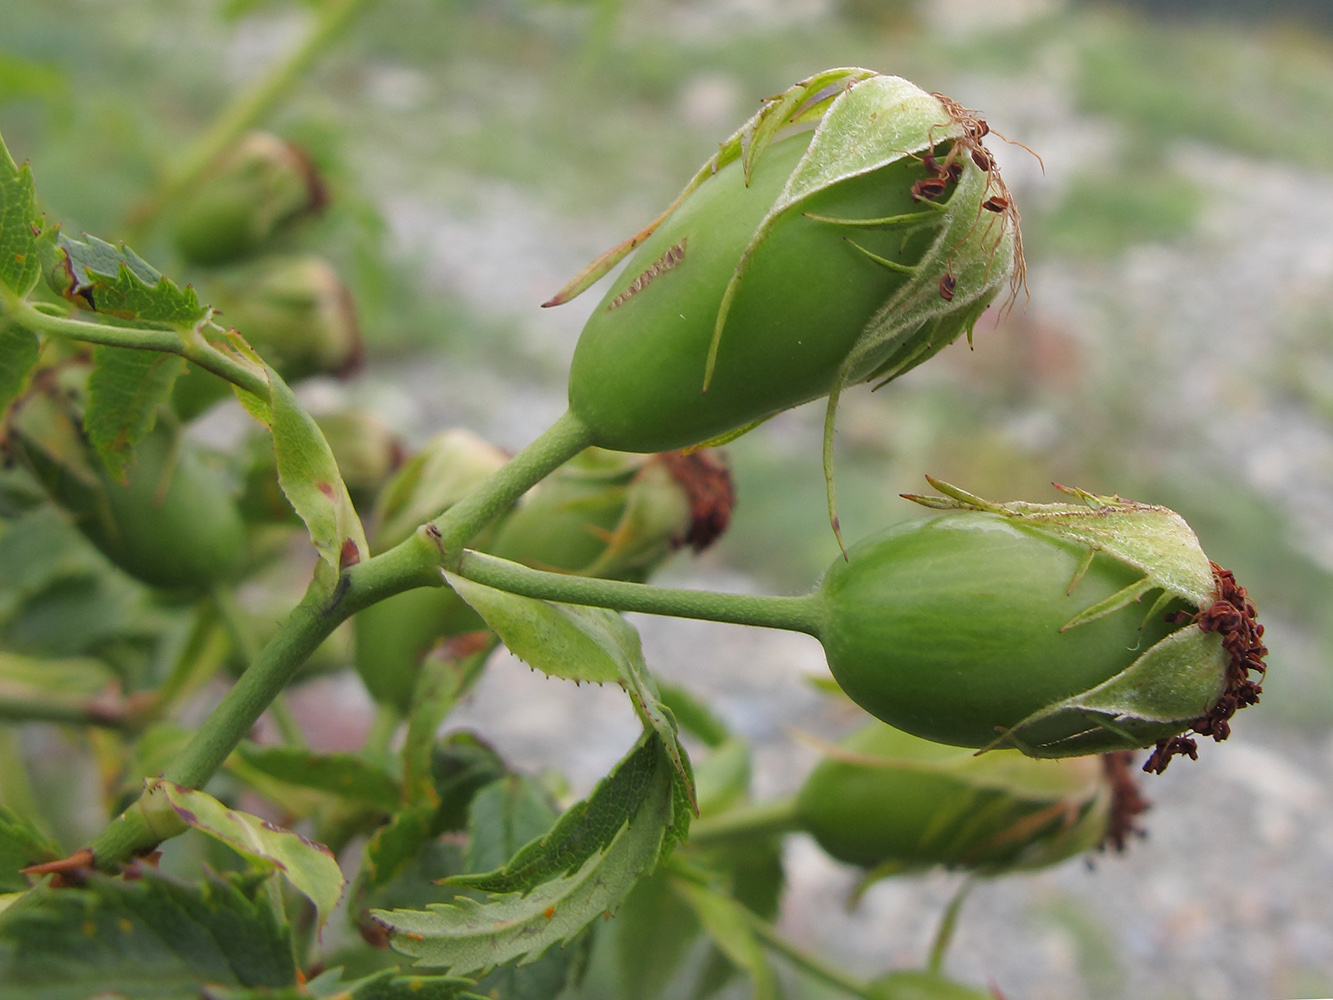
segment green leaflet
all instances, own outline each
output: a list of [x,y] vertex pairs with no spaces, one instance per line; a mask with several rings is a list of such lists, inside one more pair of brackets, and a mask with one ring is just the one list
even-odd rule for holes
[[37,337],[28,330],[0,320],[0,414],[19,395],[38,359],[40,344]]
[[466,871],[474,873],[505,869],[507,861],[526,845],[544,836],[557,821],[558,814],[550,795],[532,778],[516,773],[510,773],[480,789],[473,798],[469,812],[468,843],[464,861]]
[[432,779],[432,759],[439,728],[465,689],[466,676],[463,663],[451,657],[427,656],[423,662],[414,689],[403,753],[403,800],[415,804],[439,805],[440,797]]
[[776,1000],[779,994],[776,976],[760,942],[756,937],[743,905],[732,898],[702,884],[682,877],[672,880],[672,888],[691,908],[718,949],[753,982],[753,1000]]
[[46,837],[26,818],[0,805],[0,892],[16,892],[28,889],[27,878],[20,873],[21,869],[32,865],[59,859],[62,855],[58,847]]
[[289,502],[305,524],[321,560],[316,576],[323,574],[330,588],[343,568],[355,564],[369,552],[364,531],[326,439],[313,419],[301,406],[290,389],[274,369],[265,365],[271,398],[267,401],[239,389],[237,395],[252,415],[271,430],[280,485]]
[[101,457],[111,477],[123,483],[127,464],[132,458],[133,448],[154,426],[158,406],[167,399],[178,376],[184,371],[185,361],[178,355],[101,345],[94,349],[93,365],[88,384],[88,401],[84,416],[84,426],[89,438]]
[[26,163],[19,168],[0,137],[0,282],[17,297],[25,297],[36,284],[41,272],[41,267],[34,228],[41,222],[36,206],[35,188],[30,169]]
[[360,756],[350,753],[317,753],[303,748],[288,746],[262,746],[244,742],[237,750],[237,754],[244,763],[270,777],[288,784],[319,791],[366,803],[390,812],[398,806],[401,795],[400,782],[383,768]]
[[589,798],[573,805],[546,835],[521,848],[503,868],[482,874],[458,876],[450,884],[491,893],[531,892],[550,879],[572,875],[596,854],[607,849],[622,828],[633,819],[653,794],[661,755],[660,742],[646,734],[632,752],[618,764],[614,770],[595,787]]
[[92,995],[121,995],[142,1000],[196,1000],[204,983],[248,987],[280,987],[296,985],[290,929],[265,897],[256,893],[257,880],[213,877],[196,885],[179,884],[147,870],[134,882],[92,873],[81,888],[35,889],[6,910],[0,920],[0,1000],[83,1000]]
[[523,848],[504,869],[484,875],[454,877],[450,884],[505,893],[480,902],[462,895],[449,904],[432,904],[428,910],[375,911],[374,916],[393,932],[393,946],[417,959],[419,965],[447,967],[456,975],[495,967],[516,958],[532,962],[552,944],[569,941],[598,916],[616,907],[639,879],[651,871],[676,840],[685,836],[688,817],[669,758],[656,735],[650,732],[585,801],[573,806],[547,835]]
[[26,701],[38,706],[94,713],[101,706],[100,697],[113,691],[118,679],[113,671],[102,661],[90,658],[47,659],[0,651],[0,697],[8,703],[0,719],[23,719],[21,707]]
[[276,827],[254,816],[230,809],[207,794],[158,779],[147,783],[141,806],[154,827],[170,835],[173,826],[177,832],[188,826],[220,841],[263,867],[278,870],[292,885],[315,905],[321,926],[340,898],[345,881],[336,861],[327,848],[288,830]]
[[621,615],[603,608],[564,605],[511,594],[476,583],[446,572],[447,583],[480,615],[514,654],[532,667],[554,677],[578,681],[618,683],[627,691],[641,720],[658,734],[678,775],[681,789],[693,809],[695,794],[689,761],[680,745],[676,721],[664,704],[645,662],[638,633]]
[[472,980],[441,976],[407,976],[399,974],[398,969],[385,969],[361,979],[350,982],[343,981],[341,968],[334,968],[303,984],[279,990],[220,987],[210,985],[203,994],[204,1000],[309,1000],[313,998],[327,998],[339,1000],[484,1000],[472,991]]
[[178,328],[189,328],[205,319],[211,310],[200,304],[193,287],[180,288],[122,243],[119,247],[89,235],[82,241],[65,236],[57,226],[41,234],[38,244],[47,283],[52,290],[80,308],[123,319],[169,324]]

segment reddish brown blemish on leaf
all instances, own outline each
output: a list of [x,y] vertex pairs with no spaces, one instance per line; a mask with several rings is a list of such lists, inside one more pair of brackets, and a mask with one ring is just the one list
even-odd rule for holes
[[[1230,719],[1240,709],[1259,702],[1263,687],[1250,676],[1252,671],[1262,679],[1266,671],[1264,659],[1268,652],[1262,641],[1265,628],[1257,621],[1255,608],[1245,588],[1237,584],[1234,574],[1212,562],[1218,597],[1211,606],[1193,617],[1179,613],[1168,618],[1181,625],[1193,620],[1202,631],[1221,633],[1223,647],[1228,655],[1226,686],[1216,703],[1203,715],[1192,722],[1192,733],[1201,736],[1210,736],[1218,743],[1230,735]],[[1173,756],[1187,756],[1197,760],[1197,742],[1186,735],[1160,740],[1144,766],[1143,771],[1162,774]]]
[[190,826],[199,826],[199,821],[197,815],[187,808],[181,806],[175,805],[173,807],[180,818]]
[[688,453],[678,452],[661,453],[654,458],[664,465],[672,477],[684,490],[689,504],[690,522],[683,536],[673,540],[673,547],[689,546],[696,553],[703,551],[726,531],[736,500],[734,485],[729,469],[714,453],[707,451],[696,451]]
[[347,537],[342,544],[340,553],[339,566],[340,571],[345,570],[360,563],[360,554],[358,546],[353,539]]
[[362,918],[356,925],[363,940],[372,947],[379,949],[388,949],[390,942],[390,932],[384,925],[370,917],[367,913],[363,913]]
[[439,643],[433,652],[443,658],[460,660],[481,652],[490,646],[492,633],[484,629],[460,634],[446,638]]
[[613,310],[647,287],[649,283],[680,264],[685,258],[687,240],[683,239],[671,247],[631,281],[629,285],[608,304],[607,311]]
[[316,483],[316,488],[331,501],[336,500],[337,493],[331,484],[322,481]]

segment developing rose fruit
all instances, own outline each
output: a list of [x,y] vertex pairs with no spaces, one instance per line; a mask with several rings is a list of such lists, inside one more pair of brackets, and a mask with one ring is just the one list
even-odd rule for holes
[[1147,767],[1160,771],[1172,755],[1196,751],[1185,730],[1224,739],[1235,710],[1258,700],[1260,688],[1250,675],[1263,673],[1262,627],[1255,622],[1253,606],[1230,574],[1210,563],[1185,521],[1168,509],[1068,489],[1082,504],[990,503],[933,479],[946,498],[911,498],[941,511],[934,517],[893,527],[856,545],[832,566],[816,593],[824,608],[820,634],[833,675],[852,700],[888,724],[939,743],[982,748],[1013,747],[1033,756],[1058,757],[1158,745]]
[[242,137],[202,182],[182,210],[173,230],[176,247],[189,262],[204,265],[221,265],[247,257],[260,250],[299,218],[319,211],[328,200],[324,185],[309,157],[298,147],[268,132],[251,132]]
[[123,482],[111,478],[85,438],[68,392],[80,390],[44,379],[17,405],[9,430],[15,448],[55,502],[67,510],[80,530],[115,564],[144,583],[167,590],[198,594],[238,573],[245,554],[245,530],[227,479],[191,442],[161,421],[138,443]]
[[929,358],[971,328],[993,298],[1022,277],[1018,216],[983,141],[986,124],[952,102],[927,93],[902,79],[858,69],[836,69],[821,74],[770,100],[702,169],[663,218],[599,260],[548,304],[567,301],[637,246],[638,251],[589,319],[574,353],[569,384],[570,407],[603,447],[635,452],[664,451],[719,438],[858,381],[892,379]]
[[[266,258],[241,274],[209,286],[210,298],[218,308],[219,320],[236,330],[288,383],[321,373],[346,378],[358,369],[362,360],[362,339],[352,295],[327,260],[311,255]],[[173,387],[172,404],[181,419],[191,419],[217,402],[233,395],[228,382],[194,365]]]
[[1142,810],[1142,799],[1126,794],[1115,769],[1105,766],[1100,756],[1038,761],[1010,749],[983,754],[918,738],[878,722],[859,730],[827,754],[805,782],[796,800],[800,824],[834,858],[865,867],[901,870],[942,865],[986,872],[1044,867],[1111,841],[1117,847],[1123,846],[1126,820],[1115,814]]
[[645,457],[594,449],[586,450],[529,493],[501,524],[485,551],[535,567],[604,578],[641,581],[673,551],[685,546],[702,552],[726,529],[735,499],[729,471],[716,453],[706,450],[686,455],[676,452]]
[[[371,696],[406,713],[423,659],[441,639],[484,628],[483,620],[448,587],[425,587],[406,591],[367,607],[355,616],[355,665]],[[373,519],[372,546],[378,554],[406,539],[421,525],[446,510],[505,464],[506,456],[500,450],[465,430],[448,430],[436,435],[415,455],[402,465],[380,492]]]

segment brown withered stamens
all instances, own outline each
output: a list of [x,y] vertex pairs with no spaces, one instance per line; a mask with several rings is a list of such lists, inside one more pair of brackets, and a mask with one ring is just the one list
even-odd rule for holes
[[[1199,612],[1193,619],[1201,631],[1221,633],[1223,647],[1229,658],[1225,690],[1208,712],[1193,721],[1192,732],[1199,736],[1210,736],[1217,742],[1227,739],[1231,731],[1230,720],[1239,709],[1259,703],[1262,686],[1249,678],[1252,670],[1262,677],[1266,671],[1264,659],[1269,650],[1262,644],[1263,626],[1257,622],[1255,609],[1244,587],[1238,585],[1232,573],[1212,562],[1218,597],[1211,606]],[[1165,770],[1173,756],[1184,755],[1197,760],[1197,742],[1183,735],[1161,740],[1144,766],[1144,770],[1159,774]],[[1168,615],[1168,621],[1182,623],[1181,615]]]
[[690,516],[689,527],[682,537],[673,540],[673,547],[689,546],[696,553],[703,551],[726,531],[736,500],[734,485],[729,468],[710,451],[701,450],[692,452],[670,452],[658,454],[655,459],[663,464],[676,482],[684,489],[689,502]]

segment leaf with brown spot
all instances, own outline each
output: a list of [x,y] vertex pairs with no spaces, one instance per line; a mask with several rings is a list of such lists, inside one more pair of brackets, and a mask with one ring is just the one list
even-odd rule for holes
[[182,787],[162,779],[148,781],[141,808],[151,817],[166,815],[227,845],[261,868],[279,870],[293,886],[313,902],[321,926],[340,898],[345,881],[336,861],[326,847],[246,813],[230,809],[206,793]]

